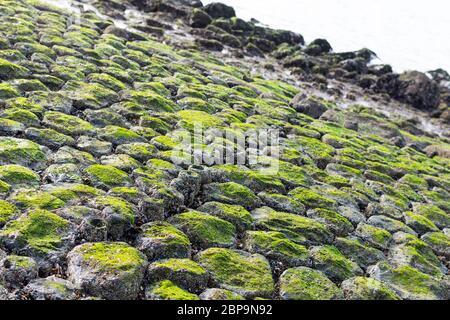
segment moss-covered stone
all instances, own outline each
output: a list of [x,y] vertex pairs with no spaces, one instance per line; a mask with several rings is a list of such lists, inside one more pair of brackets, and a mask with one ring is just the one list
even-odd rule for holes
[[336,209],[337,205],[336,201],[326,198],[315,192],[309,189],[303,188],[296,188],[289,193],[289,195],[299,200],[309,208],[322,208],[331,210]]
[[251,215],[244,207],[236,205],[231,205],[218,202],[207,202],[198,208],[197,210],[210,214],[231,223],[236,227],[238,231],[243,231],[249,228],[253,221]]
[[258,297],[270,297],[274,290],[274,285],[269,264],[267,260],[262,256],[257,254],[251,254],[241,251],[217,248],[211,248],[201,252],[197,255],[196,259],[204,268],[210,272],[213,280],[221,288],[233,291],[247,298]]
[[449,259],[450,255],[450,236],[447,235],[441,232],[429,232],[431,233],[427,233],[421,237],[422,240],[430,246],[435,253],[439,256],[443,256]]
[[390,288],[385,284],[372,278],[360,277],[356,277],[344,281],[341,285],[345,299],[350,300],[400,300],[400,297]]
[[281,276],[279,283],[281,299],[286,300],[332,300],[341,298],[342,294],[340,289],[320,271],[304,267],[299,267],[286,270]]
[[351,238],[336,238],[334,244],[339,251],[351,260],[357,263],[360,267],[365,269],[369,266],[374,264],[381,260],[385,259],[383,252],[370,246],[363,243],[360,240]]
[[308,251],[305,247],[290,240],[282,233],[278,232],[252,231],[247,231],[244,241],[244,249],[249,252],[254,253],[258,253],[263,255],[273,263],[271,264],[278,268],[278,263],[281,263],[283,267],[295,267],[309,264],[309,255]]
[[443,210],[437,206],[430,204],[416,204],[413,209],[414,213],[421,215],[433,222],[437,227],[442,228],[450,227],[450,216]]
[[107,126],[98,130],[98,136],[102,139],[110,142],[116,145],[134,143],[139,142],[143,142],[143,138],[138,134],[128,129],[116,126]]
[[255,225],[259,229],[270,231],[277,231],[282,233],[287,236],[290,240],[300,244],[314,244],[331,243],[333,239],[333,235],[332,234],[325,225],[312,219],[288,213],[278,212],[267,207],[263,207],[255,210],[252,214],[255,221]]
[[145,256],[134,248],[124,243],[110,243],[100,242],[98,243],[86,243],[76,247],[67,255],[69,279],[77,286],[85,290],[88,294],[106,299],[116,299],[123,300],[137,298],[147,264]]
[[26,187],[27,186],[35,186],[39,184],[40,178],[38,174],[27,168],[19,165],[5,165],[0,167],[0,180],[1,180],[13,186],[19,187],[22,186]]
[[8,222],[0,232],[0,243],[4,246],[15,252],[20,252],[30,250],[32,254],[40,256],[57,250],[63,246],[66,240],[63,238],[67,237],[70,227],[70,223],[66,220],[48,211],[42,210],[33,210],[15,220]]
[[14,205],[7,201],[1,200],[0,201],[0,227],[7,223],[10,219],[14,217],[14,216],[17,212],[17,208]]
[[50,210],[60,208],[66,205],[64,201],[54,196],[47,192],[37,190],[29,189],[19,189],[18,191],[11,195],[10,200],[11,201],[16,204],[17,207],[21,209],[46,209]]
[[347,258],[339,251],[336,247],[328,245],[329,246],[313,247],[310,251],[311,256],[313,261],[314,268],[320,270],[332,280],[336,282],[341,282],[353,276],[358,275],[362,275],[363,273],[361,269],[358,265]]
[[223,300],[221,301],[228,300],[245,300],[241,295],[225,289],[215,288],[211,288],[206,290],[199,296],[201,300]]
[[191,243],[188,237],[181,231],[166,222],[152,222],[142,226],[142,233],[137,242],[137,246],[142,252],[146,254],[149,260],[175,258],[188,258],[190,255],[190,251]]
[[187,291],[179,287],[169,280],[163,280],[149,287],[146,291],[146,298],[150,300],[178,300],[176,301],[183,300],[200,300],[198,296]]
[[411,240],[404,243],[391,247],[388,258],[391,265],[398,267],[407,266],[413,267],[422,272],[438,277],[442,275],[446,272],[446,268],[442,264],[438,258],[433,252],[431,248],[424,242],[420,240]]
[[205,201],[214,201],[221,202],[234,205],[240,205],[248,209],[256,208],[261,202],[259,198],[248,188],[242,185],[232,182],[226,183],[215,183],[209,184],[204,186],[203,195]]
[[235,241],[235,228],[231,223],[208,214],[196,211],[189,211],[172,217],[171,222],[177,227],[186,233],[192,243],[203,248],[214,246],[223,247],[230,247],[234,245]]
[[0,78],[3,80],[9,79],[18,78],[25,76],[29,71],[25,68],[18,65],[7,60],[0,58]]
[[428,232],[438,231],[438,229],[434,223],[430,220],[422,215],[416,214],[412,212],[405,212],[404,215],[406,225],[410,227],[420,235],[421,235]]
[[365,242],[366,242],[375,247],[379,249],[384,250],[388,247],[392,239],[391,233],[381,228],[376,227],[365,223],[359,223],[355,231],[355,235]]
[[396,269],[385,262],[381,262],[369,269],[369,273],[371,277],[383,282],[390,286],[402,299],[411,300],[425,300],[448,299],[448,290],[445,285],[437,279],[431,276],[421,272],[410,266],[403,266]]
[[54,129],[59,132],[67,135],[74,136],[89,134],[92,134],[95,128],[88,122],[81,119],[77,117],[54,111],[50,111],[45,113],[43,123]]
[[28,128],[25,132],[26,137],[31,140],[41,145],[47,146],[52,149],[56,149],[61,147],[65,145],[75,145],[75,140],[71,137],[67,135],[60,133],[57,131],[52,129],[48,129]]
[[339,236],[346,235],[354,230],[353,226],[351,222],[346,218],[338,213],[337,212],[325,209],[314,209],[307,212],[307,216],[326,225],[334,234]]
[[168,259],[166,260],[159,260],[149,265],[148,272],[148,276],[151,283],[167,279],[187,290],[191,292],[202,292],[207,286],[209,277],[205,269],[195,262],[189,259]]
[[131,180],[127,173],[121,170],[109,165],[93,165],[86,168],[85,172],[88,178],[94,186],[108,189],[113,187],[122,186],[128,186],[131,184]]
[[25,139],[21,139],[9,137],[0,137],[0,164],[5,165],[12,164],[16,164],[37,169],[45,167],[46,156],[38,144]]

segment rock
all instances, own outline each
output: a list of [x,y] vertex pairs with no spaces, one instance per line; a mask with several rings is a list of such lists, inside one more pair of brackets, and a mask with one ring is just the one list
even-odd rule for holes
[[328,107],[317,99],[313,97],[304,98],[303,94],[299,94],[293,98],[293,99],[290,103],[291,106],[296,109],[296,111],[303,113],[317,119],[328,110]]
[[11,289],[18,289],[28,284],[32,280],[38,276],[38,266],[34,259],[27,257],[11,255],[0,259],[0,278],[2,282],[7,287]]
[[400,300],[400,297],[391,289],[385,284],[372,278],[360,277],[356,277],[344,281],[341,285],[344,294],[345,300]]
[[76,247],[67,255],[69,280],[77,287],[83,290],[86,294],[95,296],[106,299],[121,300],[136,299],[138,295],[147,264],[145,256],[137,250],[124,243],[87,243]]
[[250,189],[242,185],[232,182],[226,183],[213,183],[205,185],[203,191],[203,197],[205,201],[214,201],[221,202],[234,205],[240,205],[250,210],[260,205],[261,201]]
[[388,248],[389,245],[392,240],[392,234],[384,229],[373,226],[362,222],[357,227],[355,231],[355,235],[360,238],[364,242],[366,242],[372,246],[376,247],[378,249],[384,250]]
[[371,265],[373,265],[378,262],[385,259],[383,252],[377,249],[371,247],[362,243],[359,240],[350,238],[336,238],[335,242],[334,244],[339,251],[351,260],[357,263],[360,267],[365,269]]
[[336,247],[332,246],[322,246],[318,247],[314,247],[310,249],[310,254],[312,258],[314,268],[320,270],[332,280],[336,282],[341,282],[353,276],[357,275],[361,275],[364,273],[361,269],[357,264],[350,260],[345,257]]
[[231,205],[218,202],[207,202],[201,206],[196,210],[200,211],[205,212],[229,222],[233,224],[240,232],[244,231],[250,227],[253,221],[251,214],[247,211],[244,207],[236,205]]
[[449,259],[450,255],[450,234],[448,233],[435,232],[431,232],[423,235],[421,238],[425,243],[427,243],[438,256],[443,256]]
[[142,226],[142,233],[138,238],[137,243],[137,247],[141,252],[145,253],[150,261],[159,259],[178,258],[186,258],[190,257],[191,244],[189,238],[181,231],[166,222],[152,222]]
[[369,268],[368,272],[371,277],[383,282],[392,288],[402,299],[409,300],[444,300],[448,299],[449,292],[445,283],[431,276],[421,272],[416,269],[409,266],[394,268],[385,262],[381,262],[376,265]]
[[245,300],[242,296],[238,294],[228,290],[217,288],[211,288],[206,290],[199,296],[201,300]]
[[267,207],[263,207],[255,210],[252,214],[255,221],[255,226],[259,229],[263,230],[280,232],[287,236],[291,240],[299,244],[314,244],[331,243],[333,240],[333,235],[325,225],[312,219],[288,213],[278,212]]
[[413,240],[394,246],[390,249],[388,259],[391,265],[395,267],[410,266],[420,271],[437,277],[441,276],[447,272],[447,270],[441,263],[430,247],[425,242],[418,240]]
[[187,291],[177,286],[169,280],[164,280],[150,286],[146,290],[145,295],[146,299],[151,300],[200,300],[198,296]]
[[[19,254],[28,253],[34,257],[40,258],[54,256],[52,260],[57,260],[57,256],[67,250],[71,243],[70,237],[72,225],[69,221],[60,217],[55,214],[45,210],[36,209],[20,216],[18,219],[8,222],[0,232],[0,242],[3,247],[11,251]],[[42,196],[37,196],[37,200],[42,201]],[[51,259],[47,262],[52,263]]]
[[306,266],[310,264],[310,259],[307,248],[295,243],[287,238],[283,233],[277,232],[251,231],[247,231],[243,242],[244,242],[243,248],[250,253],[257,253],[266,257],[272,264],[276,268],[294,267],[301,266]]
[[165,260],[159,260],[149,265],[147,272],[150,283],[161,281],[167,279],[190,292],[201,292],[206,289],[208,283],[209,277],[205,269],[190,259],[169,259]]
[[18,164],[27,167],[34,169],[41,169],[45,168],[47,158],[41,147],[37,144],[31,141],[25,139],[21,139],[9,137],[0,137],[0,165]]
[[185,233],[193,244],[202,248],[206,248],[214,246],[219,247],[231,247],[235,245],[236,229],[232,224],[226,221],[211,215],[197,211],[190,211],[173,216],[170,220],[170,222]]
[[308,210],[307,215],[308,217],[320,222],[327,226],[334,234],[338,236],[342,236],[346,235],[354,230],[354,228],[350,221],[346,218],[338,213],[330,210],[324,209],[314,209],[312,210]]
[[320,271],[304,267],[299,267],[286,270],[281,276],[279,282],[281,300],[333,300],[342,298],[342,293],[340,289]]
[[270,266],[267,260],[262,256],[258,254],[251,254],[242,251],[217,248],[211,248],[201,252],[196,256],[196,260],[211,274],[212,279],[220,288],[230,290],[248,299],[255,297],[271,297],[274,290],[274,286]]
[[76,299],[75,289],[72,283],[68,281],[54,276],[51,276],[46,278],[41,278],[33,280],[23,289],[26,295],[30,297],[34,300],[72,300]]
[[194,28],[206,28],[212,21],[212,19],[210,15],[204,11],[196,8],[191,12],[190,19],[190,26]]
[[235,11],[233,8],[222,3],[214,2],[205,6],[204,9],[213,19],[224,18],[228,19],[236,16]]
[[436,108],[439,104],[440,100],[440,94],[438,85],[435,81],[430,79],[426,74],[415,71],[409,71],[401,74],[399,80],[400,82],[398,90],[396,93],[396,97],[405,102],[410,104],[416,108],[429,111]]

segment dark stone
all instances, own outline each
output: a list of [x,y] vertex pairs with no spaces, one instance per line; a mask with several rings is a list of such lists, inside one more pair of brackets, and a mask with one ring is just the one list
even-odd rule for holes
[[406,72],[400,75],[399,80],[400,81],[398,90],[396,93],[396,97],[403,102],[411,104],[414,107],[423,110],[431,110],[437,108],[440,102],[440,92],[438,84],[433,80],[429,78],[426,74],[416,71],[409,71],[411,72]]
[[209,4],[204,7],[204,9],[211,17],[215,19],[222,18],[232,18],[236,16],[235,9],[222,3],[218,3],[214,2]]
[[194,28],[205,28],[212,22],[212,18],[205,12],[199,9],[194,9],[191,14],[190,19],[190,26]]

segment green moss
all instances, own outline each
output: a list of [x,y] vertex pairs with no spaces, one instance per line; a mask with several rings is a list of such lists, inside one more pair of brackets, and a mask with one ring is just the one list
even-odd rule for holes
[[445,292],[438,280],[429,275],[425,274],[410,266],[403,266],[395,269],[383,262],[377,265],[381,272],[379,276],[381,281],[388,283],[402,298],[411,299],[427,300],[432,299],[439,299],[443,296],[445,296]]
[[89,197],[101,195],[101,191],[93,187],[81,184],[69,184],[71,185],[66,185],[59,187],[52,188],[49,192],[52,195],[66,202],[84,197]]
[[71,135],[81,135],[94,132],[94,127],[90,123],[81,119],[77,117],[54,111],[46,112],[43,121],[43,123],[64,134]]
[[420,234],[425,233],[428,231],[438,231],[438,229],[434,223],[430,220],[427,218],[423,216],[418,214],[414,214],[413,212],[406,212],[404,214],[406,222],[407,225],[416,231],[420,233]]
[[17,211],[17,208],[12,204],[6,201],[2,200],[0,200],[0,226],[2,226],[6,223],[14,216]]
[[378,248],[385,249],[388,245],[392,238],[392,235],[387,231],[381,228],[376,227],[365,223],[358,224],[356,231],[356,235],[373,245],[377,246]]
[[11,201],[15,203],[19,208],[24,209],[49,209],[49,210],[63,207],[65,205],[64,201],[46,192],[33,190],[21,190],[15,194],[10,197]]
[[203,275],[206,273],[205,269],[195,262],[190,259],[169,259],[165,260],[161,260],[153,263],[152,267],[158,268],[158,267],[170,269],[173,272],[181,271],[186,272],[197,275]]
[[167,223],[161,222],[156,222],[151,224],[146,225],[144,232],[144,236],[147,237],[160,240],[169,245],[177,245],[190,246],[190,241],[188,237],[181,231],[171,225]]
[[117,126],[110,125],[98,130],[98,137],[104,140],[111,142],[115,144],[123,144],[137,142],[141,141],[142,139],[139,134],[128,129]]
[[260,202],[254,193],[248,188],[239,184],[232,182],[226,183],[215,183],[207,185],[204,192],[205,196],[208,200],[216,201],[231,204],[241,205],[247,208],[252,208],[256,204]]
[[214,280],[218,283],[221,288],[227,289],[243,295],[247,297],[253,297],[257,296],[268,297],[273,293],[274,285],[269,264],[261,255],[251,255],[245,252],[218,248],[210,248],[198,254],[197,259],[202,266],[211,273]]
[[336,201],[326,198],[315,192],[309,189],[300,187],[290,191],[289,195],[297,199],[310,208],[322,208],[331,210],[335,209],[337,205]]
[[85,171],[87,175],[94,185],[99,185],[97,186],[109,188],[119,186],[126,186],[130,184],[131,180],[128,175],[128,174],[123,171],[112,166],[106,165],[99,165],[95,164],[97,165],[92,165],[88,167]]
[[117,92],[121,91],[126,89],[126,85],[124,83],[110,75],[103,73],[104,74],[96,73],[91,73],[88,78],[88,81],[95,83],[98,83],[107,88]]
[[251,231],[246,232],[245,247],[248,252],[259,253],[265,256],[271,260],[280,261],[292,266],[296,266],[306,264],[309,258],[308,250],[303,246],[293,242],[286,237],[283,233],[277,232]]
[[30,111],[24,109],[13,107],[4,110],[1,115],[4,118],[16,121],[24,124],[28,126],[39,124],[39,119],[35,114]]
[[223,121],[219,118],[202,111],[194,110],[183,110],[176,113],[181,119],[180,126],[188,130],[193,130],[197,126],[203,130],[211,128],[217,128],[223,126]]
[[83,259],[101,270],[108,271],[133,271],[138,267],[143,265],[147,262],[145,256],[136,249],[125,243],[118,242],[114,243],[99,242],[97,243],[88,243],[78,246],[75,250],[82,254]]
[[0,59],[0,78],[3,79],[10,79],[17,78],[25,76],[28,72],[29,71],[25,68],[13,63],[1,58]]
[[321,270],[322,272],[333,280],[342,281],[353,276],[357,273],[362,274],[362,272],[356,264],[347,258],[335,247],[330,245],[325,245],[327,246],[316,247],[311,250],[311,254],[315,268]]
[[107,88],[97,83],[86,83],[78,81],[68,81],[63,89],[67,94],[69,98],[73,99],[75,104],[83,108],[87,108],[98,109],[105,107],[118,101],[118,94],[114,91]]
[[20,96],[20,94],[18,90],[11,85],[7,83],[0,83],[0,99],[8,99]]
[[339,298],[342,294],[338,287],[331,281],[320,271],[304,267],[295,268],[286,270],[282,275],[280,279],[280,296],[285,300],[330,300]]
[[153,168],[163,170],[176,170],[176,166],[170,162],[164,160],[158,159],[150,159],[147,163],[147,165]]
[[10,255],[7,258],[10,263],[14,265],[15,268],[21,268],[26,269],[35,268],[36,266],[36,264],[31,258],[22,256]]
[[148,110],[156,112],[173,112],[178,108],[172,101],[167,99],[156,93],[148,91],[126,91],[124,94],[124,99],[134,102],[143,106]]
[[106,196],[101,196],[94,199],[94,202],[98,205],[112,208],[114,212],[123,216],[128,219],[133,224],[136,217],[136,214],[132,205],[125,200],[118,197]]
[[147,293],[147,296],[152,299],[173,300],[200,300],[198,296],[187,291],[177,286],[169,280],[164,280],[157,283],[150,288]]
[[353,230],[353,226],[351,222],[346,218],[338,213],[337,212],[325,209],[315,209],[308,212],[308,216],[328,226],[330,230],[332,230],[335,234],[340,235],[344,235],[349,233]]
[[244,207],[236,205],[231,205],[218,202],[208,202],[201,206],[198,210],[201,211],[206,212],[212,215],[216,216],[233,224],[240,230],[244,230],[250,226],[253,221],[251,215]]
[[426,180],[418,176],[411,174],[405,174],[400,180],[399,178],[399,182],[406,184],[410,186],[415,190],[427,190],[428,188],[428,184]]
[[443,210],[437,206],[432,204],[419,204],[414,207],[414,213],[421,215],[430,220],[437,226],[440,228],[450,227],[450,216]]
[[34,210],[16,220],[9,222],[0,233],[0,238],[13,238],[22,246],[27,246],[34,250],[39,254],[45,254],[55,250],[61,246],[63,242],[62,236],[67,230],[70,222],[48,211],[42,210]]
[[0,179],[8,184],[17,186],[19,185],[30,186],[39,184],[40,178],[38,174],[27,168],[19,165],[5,165],[0,167]]
[[315,220],[294,214],[279,212],[269,208],[263,207],[253,211],[252,215],[255,221],[255,225],[260,229],[271,231],[277,231],[283,233],[291,240],[300,244],[317,244],[330,243],[334,237],[325,225]]
[[232,246],[235,240],[235,228],[232,224],[228,222],[208,214],[196,211],[190,211],[177,215],[172,218],[173,224],[185,232],[193,243],[202,246]]
[[372,278],[362,277],[355,277],[344,282],[342,286],[346,299],[351,300],[400,300],[400,297],[390,288],[385,284],[377,280]]

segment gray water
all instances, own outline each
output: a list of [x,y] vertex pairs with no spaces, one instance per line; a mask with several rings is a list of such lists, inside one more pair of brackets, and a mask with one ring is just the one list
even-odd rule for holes
[[[275,28],[287,29],[301,33],[307,42],[319,38],[324,38],[328,40],[336,51],[347,51],[356,50],[366,47],[376,52],[382,63],[391,64],[396,71],[413,70],[427,71],[439,68],[444,68],[450,72],[450,1],[444,0],[296,0],[220,0],[234,7],[239,17],[246,19],[255,18],[261,22]],[[204,0],[203,3],[217,2],[218,0]]]

